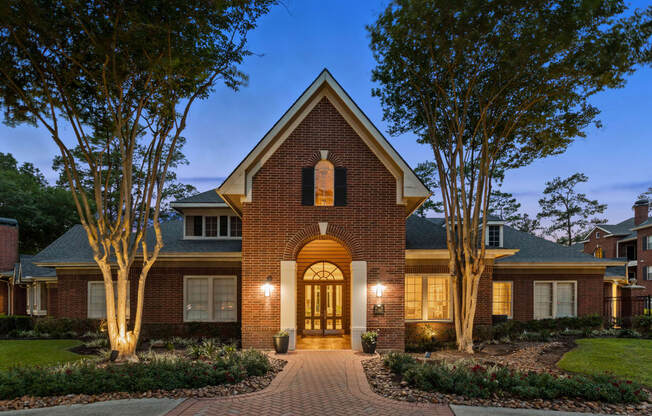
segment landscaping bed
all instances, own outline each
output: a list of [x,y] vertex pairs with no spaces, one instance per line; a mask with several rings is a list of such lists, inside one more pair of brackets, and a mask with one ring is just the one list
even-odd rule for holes
[[[563,354],[574,347],[572,339],[559,342],[530,342],[488,345],[480,352],[471,356],[451,350],[434,352],[428,360],[421,354],[399,356],[408,362],[418,358],[417,369],[405,372],[397,368],[402,366],[393,363],[394,373],[382,360],[388,356],[363,361],[363,366],[371,388],[377,393],[388,398],[413,402],[427,402],[466,405],[540,409],[616,414],[648,415],[652,413],[652,405],[650,391],[634,382],[616,380],[611,376],[586,377],[566,374],[554,365]],[[425,370],[421,369],[425,362],[433,365]],[[395,363],[396,359],[388,361]]]
[[9,410],[52,406],[130,398],[158,397],[162,398],[211,397],[249,393],[266,387],[285,365],[285,361],[272,358],[261,352],[253,350],[241,351],[232,346],[218,344],[208,340],[183,350],[161,353],[151,352],[139,354],[139,363],[112,363],[97,358],[51,367],[18,367],[0,372],[0,410]]

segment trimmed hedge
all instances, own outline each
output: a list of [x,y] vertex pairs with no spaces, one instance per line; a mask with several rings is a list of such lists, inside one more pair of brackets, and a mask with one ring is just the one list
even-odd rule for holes
[[141,392],[153,390],[169,390],[185,388],[197,388],[238,382],[249,376],[259,376],[268,372],[271,367],[267,356],[259,351],[249,350],[232,353],[225,357],[219,357],[211,361],[192,360],[176,356],[158,356],[147,362],[100,366],[93,361],[83,361],[50,368],[28,367],[13,368],[0,373],[0,399],[11,399],[25,395],[36,396],[54,396],[72,394],[96,394],[110,392]]
[[44,317],[35,319],[34,330],[39,334],[47,334],[53,338],[66,338],[71,337],[75,338],[80,336],[87,332],[97,332],[101,324],[101,320],[85,319],[59,318]]
[[493,326],[492,331],[492,338],[497,339],[505,337],[512,337],[517,336],[526,332],[556,332],[563,331],[567,329],[588,331],[601,328],[603,323],[603,318],[599,315],[589,315],[580,317],[571,317],[552,319],[533,320],[524,322],[512,320]]
[[18,331],[27,331],[33,329],[33,322],[32,318],[28,316],[16,315],[0,315],[0,336],[5,337],[10,336]]
[[593,377],[581,376],[570,376],[531,372],[527,373],[514,370],[504,366],[486,366],[470,362],[459,361],[455,363],[433,361],[421,364],[408,354],[400,353],[391,353],[384,358],[384,363],[393,373],[398,375],[410,385],[424,391],[433,391],[470,397],[489,398],[495,395],[499,397],[515,397],[526,400],[535,399],[553,400],[563,398],[580,398],[585,400],[615,403],[638,403],[648,398],[640,384],[630,381],[618,381],[608,374]]

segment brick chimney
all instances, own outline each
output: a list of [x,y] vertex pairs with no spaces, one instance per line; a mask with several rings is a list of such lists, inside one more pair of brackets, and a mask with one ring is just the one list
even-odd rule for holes
[[0,271],[6,271],[13,270],[14,264],[18,262],[18,223],[15,219],[3,218],[0,217]]
[[636,201],[633,207],[634,211],[634,225],[638,225],[644,222],[648,219],[650,201],[646,199],[641,199]]

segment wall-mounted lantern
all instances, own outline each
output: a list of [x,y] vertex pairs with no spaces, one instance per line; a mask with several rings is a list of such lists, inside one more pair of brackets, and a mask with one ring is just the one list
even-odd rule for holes
[[266,279],[266,283],[263,284],[262,287],[263,292],[265,297],[269,297],[270,296],[273,289],[272,281],[272,277],[270,276],[269,275]]
[[380,282],[373,286],[373,289],[377,297],[380,298],[383,296],[383,293],[385,289],[385,286],[381,283]]
[[382,283],[378,282],[377,284],[372,287],[372,289],[375,293],[377,298],[377,302],[373,307],[373,311],[374,315],[384,315],[385,311],[385,307],[381,302],[383,294],[385,287]]

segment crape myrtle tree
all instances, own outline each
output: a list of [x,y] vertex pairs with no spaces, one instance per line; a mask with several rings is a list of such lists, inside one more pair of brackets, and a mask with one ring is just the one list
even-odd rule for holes
[[576,188],[578,184],[588,182],[588,177],[582,173],[576,173],[566,178],[556,177],[547,182],[543,193],[544,197],[539,200],[540,212],[536,217],[540,220],[550,220],[550,225],[546,227],[546,232],[550,235],[556,237],[556,242],[569,246],[576,242],[581,241],[593,225],[603,224],[607,222],[606,218],[602,218],[595,216],[606,212],[607,204],[601,204],[596,200],[589,199],[586,194],[579,192]]
[[438,171],[447,231],[447,245],[450,255],[449,268],[454,287],[453,305],[458,349],[472,354],[472,335],[479,281],[485,269],[484,231],[493,172],[524,166],[536,159],[563,152],[576,136],[584,136],[585,128],[595,121],[599,111],[587,101],[590,96],[604,89],[622,87],[626,73],[630,73],[649,37],[641,34],[640,27],[644,20],[638,13],[625,24],[616,18],[626,10],[624,1],[569,1],[537,0],[525,3],[506,0],[444,0],[440,1],[396,0],[390,4],[368,28],[371,48],[377,62],[371,78],[380,85],[372,92],[380,99],[391,134],[415,133],[421,142],[431,146]]
[[[249,53],[246,44],[247,33],[254,28],[259,17],[267,12],[274,1],[264,0],[202,1],[198,0],[168,1],[141,0],[136,2],[116,0],[92,1],[19,0],[3,2],[0,8],[0,102],[4,110],[4,121],[11,125],[27,122],[44,127],[58,146],[69,186],[96,262],[103,276],[106,296],[107,329],[112,349],[119,351],[118,360],[136,359],[135,350],[141,329],[145,280],[163,245],[159,217],[164,185],[191,107],[198,100],[206,98],[219,82],[236,91],[247,78],[237,67]],[[138,266],[136,314],[127,320],[127,287],[131,267]],[[114,190],[109,184],[116,170],[119,178],[117,212],[110,211]],[[116,155],[117,159],[109,163],[107,159]],[[81,174],[79,169],[87,169],[89,174]],[[150,226],[154,235],[147,235]]]
[[427,161],[418,164],[414,169],[414,172],[424,184],[433,194],[417,208],[416,213],[421,217],[426,218],[428,212],[439,213],[443,212],[442,202],[437,200],[435,196],[435,189],[438,188],[438,175],[436,165],[431,161]]

